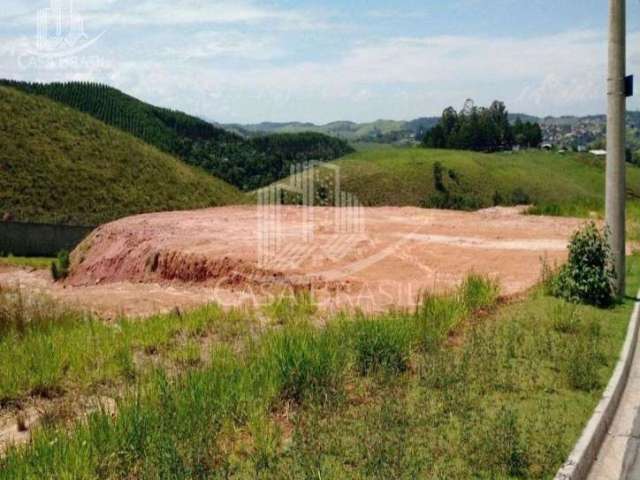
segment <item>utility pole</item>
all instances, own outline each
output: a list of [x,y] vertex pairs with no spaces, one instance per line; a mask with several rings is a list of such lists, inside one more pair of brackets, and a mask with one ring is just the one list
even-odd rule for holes
[[606,189],[606,224],[610,230],[610,242],[616,273],[615,290],[618,296],[623,296],[625,292],[626,257],[625,240],[625,140],[626,90],[625,86],[626,66],[626,0],[609,0],[609,53],[607,140]]

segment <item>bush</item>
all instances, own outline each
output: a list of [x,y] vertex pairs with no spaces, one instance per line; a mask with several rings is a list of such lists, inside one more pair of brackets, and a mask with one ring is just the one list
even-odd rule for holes
[[61,250],[58,254],[56,261],[52,262],[51,267],[51,273],[54,280],[57,281],[67,278],[69,274],[70,265],[70,261],[69,252],[65,250]]
[[551,283],[551,293],[555,296],[574,303],[583,303],[603,308],[612,305],[615,300],[613,285],[615,275],[610,248],[608,242],[608,232],[604,230],[599,230],[595,223],[591,222],[573,235],[569,248],[569,256],[568,263],[562,267]]
[[531,198],[522,188],[518,187],[511,193],[511,203],[514,205],[526,205],[531,203]]

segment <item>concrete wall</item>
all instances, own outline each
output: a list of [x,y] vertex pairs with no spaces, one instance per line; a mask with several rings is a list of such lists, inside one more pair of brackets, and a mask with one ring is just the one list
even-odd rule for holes
[[73,226],[27,223],[16,222],[0,222],[0,253],[18,256],[56,256],[60,250],[73,250],[95,227]]

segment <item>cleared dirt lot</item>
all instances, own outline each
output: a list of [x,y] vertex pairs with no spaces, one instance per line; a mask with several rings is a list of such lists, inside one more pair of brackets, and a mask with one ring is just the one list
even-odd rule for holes
[[74,304],[108,315],[123,313],[145,315],[178,307],[187,308],[214,301],[230,306],[260,303],[285,291],[311,290],[321,305],[327,308],[361,308],[368,311],[385,310],[392,306],[411,307],[423,290],[440,291],[454,286],[469,272],[487,274],[500,280],[503,294],[514,294],[525,290],[538,281],[544,256],[551,263],[565,260],[568,237],[581,225],[582,220],[526,216],[517,208],[498,208],[472,213],[388,207],[347,209],[295,207],[264,209],[256,207],[225,207],[205,210],[138,215],[105,225],[96,230],[72,255],[72,273],[65,285],[52,285],[45,272],[29,272],[6,268],[0,272],[0,284],[20,283]]

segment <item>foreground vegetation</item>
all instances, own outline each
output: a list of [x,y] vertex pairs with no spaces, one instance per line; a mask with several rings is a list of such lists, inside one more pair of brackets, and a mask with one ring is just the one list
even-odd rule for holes
[[[605,311],[569,304],[536,291],[523,301],[497,308],[497,286],[485,279],[471,276],[455,293],[441,297],[427,296],[415,313],[393,312],[382,315],[342,314],[319,326],[319,316],[309,296],[281,299],[260,312],[238,311],[224,312],[213,305],[191,313],[107,323],[5,291],[0,296],[0,364],[12,366],[0,371],[0,398],[4,405],[15,405],[30,396],[90,395],[107,387],[118,391],[117,416],[106,410],[93,413],[70,429],[49,417],[29,446],[10,449],[0,464],[0,478],[158,478],[549,478],[564,460],[596,404],[615,363],[624,338],[632,300]],[[640,284],[640,258],[629,261],[629,292]]]
[[23,220],[92,225],[135,213],[166,210],[192,209],[200,207],[224,205],[243,201],[243,195],[232,186],[159,151],[135,138],[81,113],[44,98],[22,93],[10,88],[0,87],[0,133],[4,141],[0,153],[0,217]]

